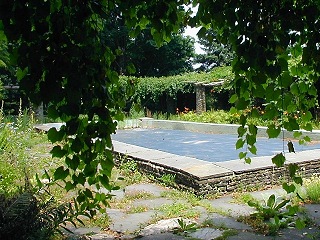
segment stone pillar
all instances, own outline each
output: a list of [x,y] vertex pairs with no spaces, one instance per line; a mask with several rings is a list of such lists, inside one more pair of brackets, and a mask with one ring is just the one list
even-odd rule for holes
[[36,119],[41,122],[44,122],[44,114],[43,103],[42,103],[38,106],[34,106],[33,109],[34,110]]
[[196,102],[196,112],[199,114],[206,111],[206,107],[205,90],[205,86],[203,84],[199,83],[198,83],[196,84],[195,84]]
[[174,114],[176,113],[177,103],[176,99],[175,99],[167,94],[166,97],[167,113]]

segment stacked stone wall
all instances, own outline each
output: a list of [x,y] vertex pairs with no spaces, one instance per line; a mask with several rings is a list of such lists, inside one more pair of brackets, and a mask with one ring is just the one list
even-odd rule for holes
[[[191,191],[198,195],[202,195],[231,192],[239,190],[260,188],[266,186],[280,184],[286,181],[289,181],[289,173],[287,167],[270,167],[266,168],[234,172],[231,174],[212,176],[205,178],[199,178],[179,169],[148,161],[141,159],[134,158],[130,156],[119,153],[115,153],[115,161],[118,165],[122,160],[128,161],[132,160],[136,161],[138,167],[141,172],[152,175],[156,178],[160,178],[163,174],[170,174],[175,176],[175,180],[178,188]],[[320,174],[320,159],[302,162],[297,164],[300,168],[299,173],[302,177],[309,177],[315,174]]]

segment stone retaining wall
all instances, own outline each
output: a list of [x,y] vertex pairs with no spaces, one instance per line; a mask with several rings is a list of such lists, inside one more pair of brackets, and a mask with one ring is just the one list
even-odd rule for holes
[[[134,158],[125,154],[119,153],[115,153],[116,164],[123,160],[128,161],[133,160],[137,162],[139,170],[147,174],[152,174],[155,178],[159,178],[165,174],[169,174],[174,175],[177,186],[182,189],[191,191],[198,195],[205,195],[210,194],[232,192],[237,190],[252,189],[259,187],[271,185],[280,184],[284,181],[288,180],[289,176],[288,170],[286,166],[278,168],[279,167],[271,167],[246,171],[236,172],[232,174],[219,175],[208,177],[202,179],[179,169],[148,161],[141,159]],[[320,174],[320,159],[308,161],[299,163],[301,177],[309,177],[315,174]]]

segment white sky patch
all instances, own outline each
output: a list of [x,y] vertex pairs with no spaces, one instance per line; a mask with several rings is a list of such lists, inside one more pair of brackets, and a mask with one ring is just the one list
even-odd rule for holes
[[[196,54],[202,54],[206,53],[201,49],[200,45],[201,46],[198,42],[198,39],[197,34],[201,27],[196,28],[192,28],[188,26],[188,27],[185,28],[185,31],[183,35],[187,36],[191,36],[191,37],[195,38],[195,50]],[[198,5],[194,7],[191,6],[193,5],[184,6],[186,11],[189,7],[192,11],[194,13],[190,15],[192,16],[195,16],[197,12],[198,8]]]
[[200,29],[200,27],[196,28],[192,28],[188,26],[185,30],[184,35],[186,36],[190,36],[194,38],[195,38],[195,52],[198,54],[204,54],[205,52],[201,49],[201,45],[198,43],[198,39],[197,34]]

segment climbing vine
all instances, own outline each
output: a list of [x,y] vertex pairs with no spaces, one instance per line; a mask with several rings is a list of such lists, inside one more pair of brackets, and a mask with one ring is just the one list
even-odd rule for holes
[[220,81],[224,81],[225,83],[224,87],[228,87],[230,82],[233,78],[233,75],[231,67],[218,67],[207,73],[187,73],[180,75],[165,77],[147,77],[141,78],[127,77],[121,76],[120,79],[124,85],[127,81],[126,79],[130,79],[134,83],[135,87],[135,92],[132,98],[135,102],[139,102],[141,103],[149,101],[155,102],[159,102],[161,97],[164,95],[168,96],[176,100],[178,93],[186,94],[184,93],[194,93],[194,83],[210,83]]
[[[117,8],[124,18],[132,37],[137,36],[146,25],[151,25],[151,32],[158,46],[164,41],[169,41],[172,32],[178,32],[182,24],[202,27],[198,33],[200,37],[210,28],[217,32],[217,38],[223,43],[229,43],[236,55],[231,65],[235,75],[232,83],[236,93],[230,99],[238,110],[249,109],[251,115],[257,114],[252,99],[259,98],[264,100],[266,118],[271,119],[279,118],[281,121],[268,127],[269,138],[279,136],[282,127],[289,130],[312,129],[308,122],[313,116],[311,110],[317,103],[317,90],[315,85],[318,81],[320,72],[320,43],[319,39],[320,19],[320,7],[317,0],[303,1],[290,0],[270,1],[234,1],[216,0],[212,1],[192,0],[138,1],[54,0],[41,1],[37,0],[0,0],[0,40],[8,42],[8,49],[11,64],[17,66],[16,76],[22,89],[34,104],[38,105],[42,102],[49,105],[48,116],[54,119],[58,117],[66,123],[60,130],[51,129],[48,134],[49,139],[56,144],[52,151],[53,156],[64,158],[66,163],[55,170],[53,180],[62,182],[66,190],[76,189],[78,202],[81,210],[90,210],[94,215],[94,208],[101,202],[106,203],[110,195],[98,191],[103,187],[109,190],[114,189],[109,179],[113,163],[111,151],[112,145],[110,135],[115,131],[116,125],[113,120],[121,117],[121,109],[125,104],[126,96],[132,93],[133,82],[129,80],[125,86],[120,86],[118,73],[111,67],[119,51],[112,51],[100,41],[100,32],[110,11]],[[252,125],[247,126],[247,117],[245,113],[241,117],[241,124],[237,146],[247,144],[250,152],[255,153],[256,126]],[[174,95],[175,91],[183,86],[181,80],[170,84],[168,93]],[[278,167],[285,163],[284,153],[279,153],[272,160]],[[290,169],[290,174],[295,182],[299,183],[300,179],[294,177],[298,168],[293,164]],[[191,9],[183,10],[191,3],[199,8],[193,17]],[[155,94],[159,94],[160,87],[167,86],[155,83]],[[244,152],[240,157],[250,161]],[[129,65],[129,72],[135,71],[133,66]]]

